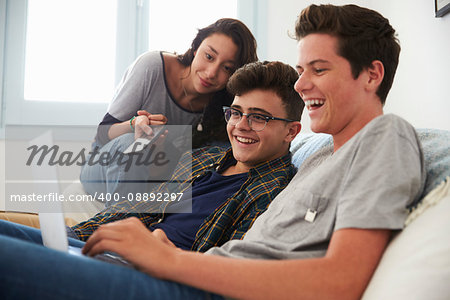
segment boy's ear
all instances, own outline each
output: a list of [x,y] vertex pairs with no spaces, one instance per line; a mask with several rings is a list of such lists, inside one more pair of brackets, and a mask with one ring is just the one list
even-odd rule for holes
[[378,60],[374,60],[371,65],[367,68],[368,79],[366,83],[366,90],[376,92],[381,84],[382,81],[384,77],[384,66],[382,62]]
[[296,122],[291,122],[286,125],[289,126],[289,130],[288,133],[285,138],[285,141],[289,143],[294,139],[301,130],[301,123],[298,121],[294,121]]

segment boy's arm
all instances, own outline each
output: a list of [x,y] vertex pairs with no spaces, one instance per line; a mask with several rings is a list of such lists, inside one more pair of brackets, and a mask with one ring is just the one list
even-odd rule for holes
[[[263,260],[233,259],[208,255],[199,256],[195,253],[181,252],[174,256],[172,265],[165,264],[167,268],[156,270],[161,273],[162,278],[176,281],[202,289],[234,298],[251,299],[360,299],[382,255],[390,237],[390,231],[384,230],[341,229],[333,234],[326,256],[322,258],[291,260]],[[159,277],[157,273],[152,274]]]
[[390,230],[344,229],[336,231],[332,236],[327,253],[323,258],[289,260],[263,260],[235,259],[179,250],[161,242],[137,219],[133,218],[103,226],[88,240],[82,252],[93,255],[106,251],[112,251],[119,254],[134,264],[141,270],[161,279],[171,280],[234,298],[255,299],[273,298],[288,299],[354,299],[359,299],[364,291],[380,259],[389,240]]

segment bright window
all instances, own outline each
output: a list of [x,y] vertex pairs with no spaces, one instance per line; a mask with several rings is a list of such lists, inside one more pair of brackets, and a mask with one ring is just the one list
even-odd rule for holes
[[199,0],[25,0],[0,0],[1,5],[6,10],[4,22],[4,48],[0,49],[0,55],[4,49],[3,88],[3,124],[12,125],[97,125],[101,120],[113,95],[115,88],[128,66],[142,53],[149,50],[175,51],[181,53],[187,50],[198,29],[208,25],[222,17],[237,17],[237,3],[242,0],[213,1]]
[[80,102],[93,101],[106,102],[110,101],[114,88],[116,37],[116,17],[117,2],[109,0],[28,0],[28,8],[26,34],[26,49],[24,99],[29,100],[62,101],[73,101]]

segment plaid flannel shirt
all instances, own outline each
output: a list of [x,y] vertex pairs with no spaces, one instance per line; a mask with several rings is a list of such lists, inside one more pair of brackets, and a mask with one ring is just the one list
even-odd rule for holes
[[[219,246],[231,239],[242,239],[257,217],[265,211],[275,196],[285,188],[296,172],[295,168],[291,163],[291,153],[284,156],[268,162],[262,163],[250,169],[247,180],[234,195],[229,198],[209,216],[205,219],[196,235],[192,250],[203,252],[214,246]],[[180,160],[170,181],[159,186],[157,192],[182,192],[188,188],[192,182],[207,172],[215,170],[220,172],[222,167],[234,159],[231,148],[227,149],[216,147],[200,149],[184,155]],[[168,204],[162,204],[152,213],[132,213],[128,211],[138,211],[136,207],[118,207],[114,205],[107,208],[90,219],[74,226],[73,230],[81,240],[86,240],[100,225],[134,216],[138,218],[148,227],[163,221]],[[181,182],[177,184],[178,190],[168,190],[170,182]],[[145,205],[141,202],[135,206]]]

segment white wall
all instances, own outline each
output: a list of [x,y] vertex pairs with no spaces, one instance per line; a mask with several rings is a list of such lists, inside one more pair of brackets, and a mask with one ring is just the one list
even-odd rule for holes
[[[400,115],[418,128],[437,128],[450,130],[450,13],[442,18],[434,18],[434,0],[419,0],[415,1],[401,0],[390,1],[386,0],[380,0],[340,1],[336,0],[322,1],[288,0],[267,0],[268,4],[267,12],[267,34],[264,38],[267,43],[265,51],[268,55],[260,59],[280,60],[295,66],[296,60],[296,41],[290,38],[286,32],[294,32],[294,24],[297,16],[303,8],[311,4],[329,3],[339,5],[353,3],[376,10],[389,19],[392,25],[397,31],[402,48],[399,65],[393,87],[388,97],[385,108],[385,112]],[[309,117],[303,115],[304,131],[309,130]]]

